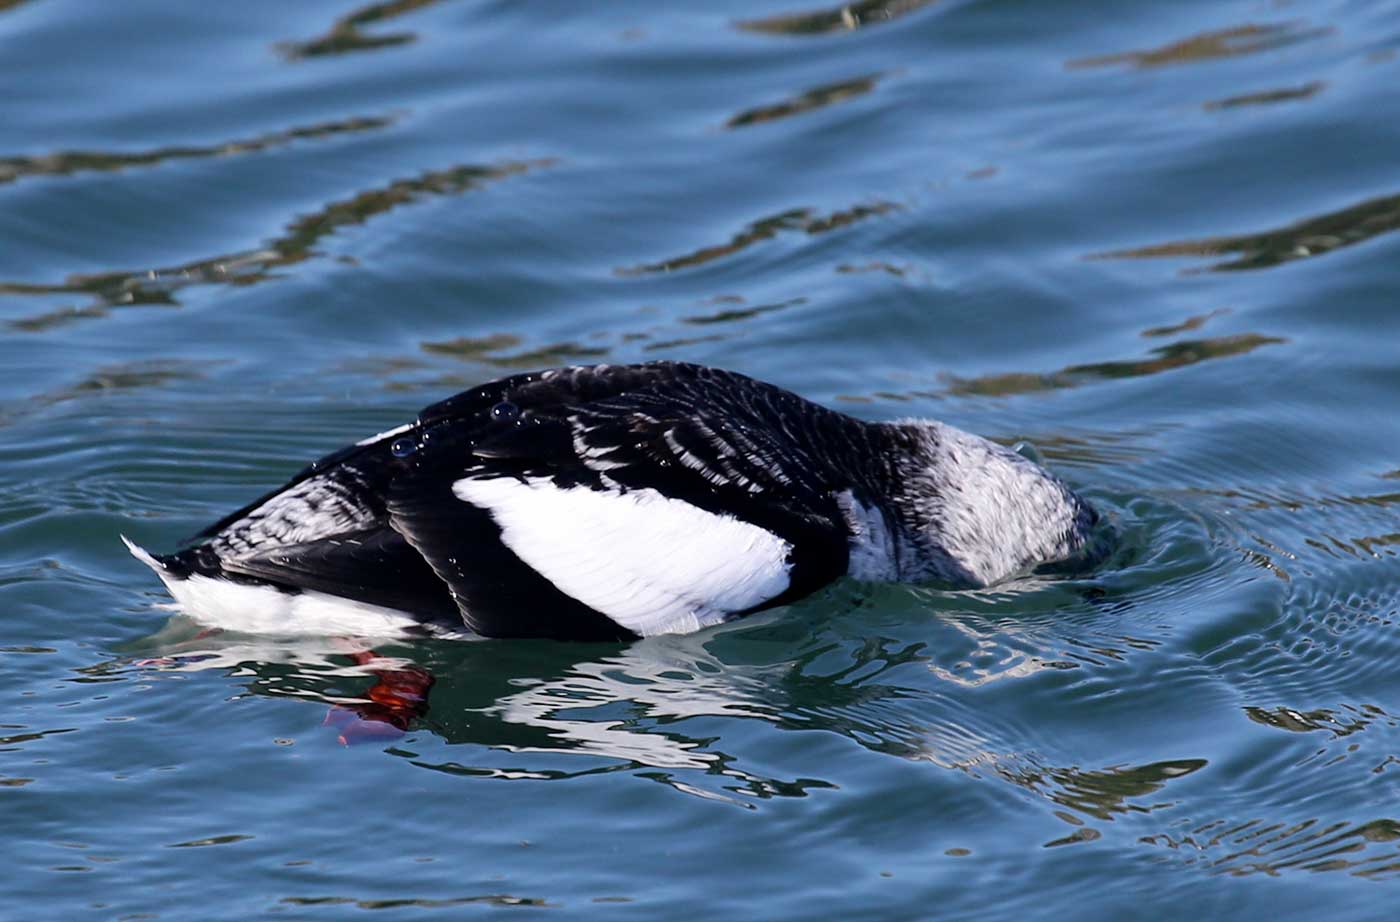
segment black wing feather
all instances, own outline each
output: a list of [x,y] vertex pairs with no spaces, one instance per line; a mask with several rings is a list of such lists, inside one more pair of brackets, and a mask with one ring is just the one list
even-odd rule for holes
[[450,591],[466,626],[487,637],[542,637],[577,640],[615,640],[633,637],[631,632],[564,593],[513,554],[500,539],[500,530],[488,512],[457,499],[451,484],[472,472],[500,471],[501,459],[483,462],[472,454],[473,434],[484,434],[475,420],[440,421],[425,433],[425,442],[390,487],[387,502],[391,526],[406,539]]
[[345,534],[306,543],[279,546],[257,554],[221,561],[225,574],[265,580],[283,586],[323,592],[397,610],[414,612],[434,621],[449,625],[461,621],[455,601],[420,554],[399,534],[386,526],[365,532]]
[[[390,503],[391,520],[457,593],[470,624],[509,589],[481,574],[478,560],[470,566],[460,560],[461,532],[489,527],[493,540],[499,534],[488,515],[453,497],[450,484],[465,477],[548,476],[561,486],[586,485],[599,489],[628,490],[650,488],[714,513],[734,515],[777,534],[793,547],[790,589],[759,607],[768,607],[802,597],[846,572],[849,546],[826,463],[811,452],[814,442],[772,423],[784,414],[824,414],[826,424],[850,425],[851,421],[779,389],[736,374],[675,362],[636,366],[585,366],[519,376],[462,394],[426,409],[420,418],[427,426],[425,445],[414,458],[414,473],[396,478]],[[505,426],[491,422],[489,408],[503,400],[519,409],[519,417]],[[489,633],[522,629],[501,621],[524,616],[518,611],[489,616],[490,624],[472,625]],[[498,539],[481,544],[503,548]],[[535,580],[549,584],[525,566]]]
[[[512,376],[471,389],[425,408],[411,429],[334,452],[299,473],[288,483],[201,532],[203,543],[174,557],[218,566],[230,577],[259,579],[290,587],[312,589],[438,617],[458,612],[469,627],[485,635],[604,639],[631,636],[627,630],[560,591],[507,549],[490,514],[455,497],[451,485],[466,477],[551,477],[560,485],[620,491],[650,488],[717,514],[732,514],[772,532],[792,545],[790,588],[758,608],[798,599],[846,572],[848,545],[835,493],[851,486],[831,479],[842,467],[822,452],[864,437],[857,422],[754,379],[701,366],[664,362],[633,366],[585,366]],[[412,439],[413,451],[400,458],[389,447],[398,439]],[[504,402],[511,412],[491,413]]]

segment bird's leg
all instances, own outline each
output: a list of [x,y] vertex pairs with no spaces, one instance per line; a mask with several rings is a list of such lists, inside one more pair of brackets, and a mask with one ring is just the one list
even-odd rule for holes
[[[426,715],[428,708],[428,693],[435,680],[429,671],[413,664],[391,668],[370,670],[376,680],[366,694],[367,701],[331,707],[323,723],[339,729],[338,740],[344,745],[393,739],[403,735],[414,720]],[[349,654],[358,665],[368,665],[383,657],[370,650],[359,650]]]

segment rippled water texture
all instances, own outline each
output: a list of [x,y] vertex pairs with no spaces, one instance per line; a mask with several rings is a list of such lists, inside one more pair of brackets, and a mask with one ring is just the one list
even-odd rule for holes
[[[11,914],[40,918],[446,918],[502,913],[645,919],[1385,919],[1400,905],[1400,309],[1400,6],[1358,2],[1001,3],[948,0],[596,5],[427,0],[205,3],[0,0],[0,669],[0,889]],[[798,605],[697,635],[617,645],[437,641],[358,650],[337,639],[209,636],[159,607],[165,596],[116,535],[165,549],[331,448],[394,424],[457,388],[530,366],[661,357],[728,365],[869,419],[932,415],[1009,443],[1028,441],[1112,518],[1120,544],[1095,572],[964,593],[841,584]],[[341,746],[346,718],[383,690],[431,683],[428,700],[397,712],[408,733]]]

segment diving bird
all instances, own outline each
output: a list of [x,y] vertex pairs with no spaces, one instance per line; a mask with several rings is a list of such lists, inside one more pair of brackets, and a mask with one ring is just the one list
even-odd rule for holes
[[1042,564],[1070,560],[1083,551],[1098,517],[1093,508],[1043,467],[1007,448],[937,421],[864,422],[743,374],[664,360],[647,364],[577,366],[520,374],[483,384],[425,408],[415,420],[348,446],[310,465],[286,484],[208,527],[183,551],[156,557],[127,540],[131,552],[154,569],[182,609],[209,626],[256,633],[386,635],[423,629],[499,637],[610,639],[688,632],[802,598],[843,576],[870,581],[930,582],[954,588],[986,587]]

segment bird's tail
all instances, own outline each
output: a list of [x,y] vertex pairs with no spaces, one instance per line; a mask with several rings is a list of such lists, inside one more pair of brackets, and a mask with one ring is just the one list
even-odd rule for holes
[[174,583],[184,580],[189,574],[187,569],[179,565],[179,555],[163,556],[156,556],[121,534],[120,538],[130,553],[138,560],[150,567],[168,588]]

